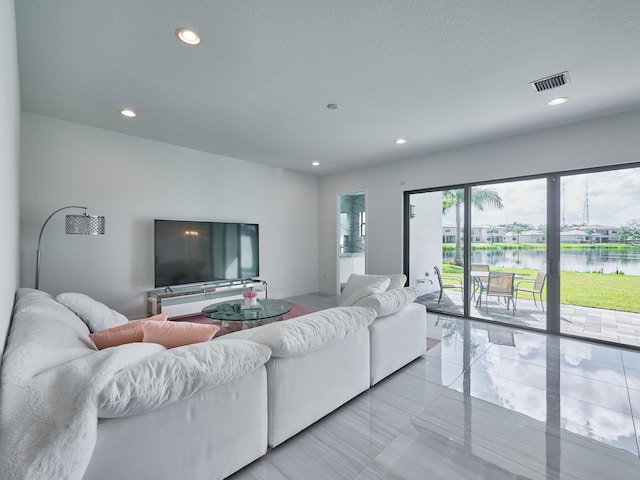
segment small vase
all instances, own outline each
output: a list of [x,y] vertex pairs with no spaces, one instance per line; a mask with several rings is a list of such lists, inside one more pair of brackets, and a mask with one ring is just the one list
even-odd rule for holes
[[244,298],[244,302],[243,302],[245,306],[254,306],[258,305],[258,302],[257,297],[252,297],[254,298]]

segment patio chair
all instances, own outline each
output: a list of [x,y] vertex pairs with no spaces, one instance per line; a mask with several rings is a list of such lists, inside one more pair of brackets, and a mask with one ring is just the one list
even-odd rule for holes
[[480,264],[471,264],[471,279],[473,283],[473,289],[471,299],[476,298],[476,294],[481,293],[486,285],[488,281],[488,277],[490,269],[490,265]]
[[498,302],[500,298],[504,298],[506,302],[507,310],[509,310],[509,305],[512,304],[512,315],[515,315],[516,306],[514,296],[514,282],[515,274],[513,273],[497,272],[489,272],[487,285],[480,294],[484,293],[486,297],[485,302],[485,307],[488,313],[488,297],[498,297]]
[[[459,278],[451,276],[443,276],[440,270],[437,266],[433,266],[438,279],[440,289],[438,305],[441,301],[444,289],[459,289],[462,293],[463,286],[462,282]],[[446,282],[455,282],[453,283],[444,283]]]
[[[523,280],[517,283],[515,288],[516,292],[516,303],[517,301],[519,292],[524,292],[532,294],[535,306],[537,307],[536,295],[538,295],[540,302],[540,307],[544,313],[544,305],[542,299],[542,293],[546,282],[547,276],[546,271],[542,270],[537,273],[535,280]],[[533,286],[526,288],[519,286],[522,284],[533,284]]]

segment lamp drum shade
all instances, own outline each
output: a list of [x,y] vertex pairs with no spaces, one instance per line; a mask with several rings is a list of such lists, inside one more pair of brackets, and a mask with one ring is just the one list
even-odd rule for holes
[[83,214],[84,215],[66,215],[66,234],[79,234],[100,235],[105,233],[105,216],[95,216]]

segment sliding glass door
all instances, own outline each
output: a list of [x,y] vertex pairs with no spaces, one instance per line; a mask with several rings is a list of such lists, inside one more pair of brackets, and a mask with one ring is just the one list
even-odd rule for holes
[[568,173],[423,191],[405,192],[406,219],[405,268],[411,285],[419,289],[419,301],[432,311],[625,344],[640,346],[640,167]]
[[456,315],[464,315],[464,262],[462,257],[464,250],[463,222],[464,216],[464,189],[452,189],[410,194],[408,198],[408,221],[410,225],[409,246],[409,269],[410,284],[417,287],[424,301],[435,310]]
[[545,178],[531,180],[513,181],[471,187],[471,265],[469,270],[470,282],[473,288],[471,313],[474,317],[544,329],[546,325],[545,304],[546,300],[545,283],[546,270],[547,194],[547,182]]
[[633,168],[562,176],[561,185],[561,201],[562,225],[560,233],[561,278],[560,285],[561,313],[560,332],[625,344],[640,346],[640,266],[640,168]]

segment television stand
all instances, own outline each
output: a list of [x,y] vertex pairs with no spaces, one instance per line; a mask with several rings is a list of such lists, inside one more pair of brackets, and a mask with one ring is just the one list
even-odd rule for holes
[[268,281],[256,279],[243,279],[241,280],[223,281],[187,286],[174,286],[155,289],[147,292],[147,312],[149,316],[161,313],[168,313],[170,318],[192,315],[201,311],[205,306],[224,301],[242,298],[242,294],[252,289],[259,293],[264,291],[264,298],[268,298]]

